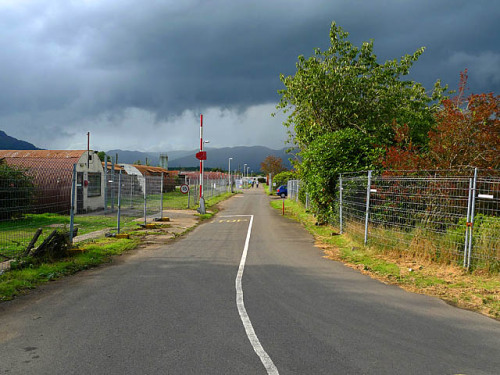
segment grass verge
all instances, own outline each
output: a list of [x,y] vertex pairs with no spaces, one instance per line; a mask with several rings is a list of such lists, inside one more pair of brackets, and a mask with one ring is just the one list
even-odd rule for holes
[[[51,263],[31,264],[23,269],[12,269],[0,275],[0,301],[11,300],[17,296],[44,283],[111,261],[113,256],[120,255],[139,246],[147,236],[163,234],[162,228],[167,229],[172,227],[168,224],[159,226],[158,230],[137,229],[136,223],[130,221],[129,230],[121,232],[130,234],[130,239],[119,239],[112,237],[88,241],[77,245],[83,251]],[[217,204],[233,195],[232,193],[227,193],[206,200],[206,207],[211,210],[203,215],[199,215],[199,222],[209,219],[218,212]],[[47,214],[33,216],[33,228],[61,223],[61,215]],[[91,224],[95,231],[113,223],[104,217],[97,217],[97,221]],[[175,238],[185,234],[192,230],[194,226],[177,233],[173,233]],[[79,218],[83,220],[92,220],[96,217]]]
[[83,244],[81,247],[84,251],[79,254],[68,257],[52,263],[32,264],[25,268],[11,270],[0,275],[0,301],[10,300],[30,289],[34,289],[38,285],[75,273],[79,271],[91,268],[103,263],[110,261],[112,256],[121,254],[136,247],[140,243],[140,239],[123,239],[105,238]]
[[[301,205],[286,199],[285,206],[285,216],[301,222],[304,226],[316,239],[316,246],[323,250],[326,258],[342,262],[346,265],[385,283],[397,285],[406,290],[417,293],[438,297],[454,306],[478,312],[495,319],[500,320],[500,279],[498,275],[485,272],[469,272],[461,267],[453,265],[446,265],[433,263],[426,259],[419,259],[400,251],[391,250],[382,252],[369,247],[365,247],[345,234],[341,235],[331,226],[315,226],[316,221],[312,214],[307,213]],[[271,207],[282,211],[282,200],[271,200]]]

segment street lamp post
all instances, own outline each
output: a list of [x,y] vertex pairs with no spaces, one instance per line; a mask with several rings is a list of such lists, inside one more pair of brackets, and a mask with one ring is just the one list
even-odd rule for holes
[[231,162],[232,158],[231,156],[228,160],[229,163],[228,168],[228,173],[229,191],[232,192],[231,174]]
[[247,164],[245,163],[244,165],[242,177],[243,182],[244,186],[246,181],[245,177],[246,169]]

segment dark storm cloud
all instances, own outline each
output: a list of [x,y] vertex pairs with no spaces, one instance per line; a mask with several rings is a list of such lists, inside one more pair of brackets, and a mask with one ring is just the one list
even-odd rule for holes
[[31,1],[0,2],[0,62],[0,126],[4,130],[24,128],[27,135],[50,129],[54,132],[81,132],[82,122],[106,118],[106,125],[120,127],[126,109],[135,108],[152,114],[156,121],[168,120],[187,111],[197,113],[211,107],[242,111],[249,107],[278,101],[279,73],[293,74],[298,54],[311,55],[314,47],[327,48],[330,22],[334,20],[350,34],[350,40],[357,45],[373,37],[379,60],[398,58],[424,45],[427,49],[412,71],[411,78],[421,82],[429,89],[437,78],[455,87],[461,70],[469,68],[471,90],[475,92],[490,91],[498,92],[500,87],[499,6],[496,1],[424,0],[405,1],[387,0],[264,1],[258,0],[244,2],[231,0],[179,1]]

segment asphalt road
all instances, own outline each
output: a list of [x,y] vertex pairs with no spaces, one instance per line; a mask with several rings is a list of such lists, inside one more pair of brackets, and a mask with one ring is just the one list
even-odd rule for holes
[[314,247],[312,238],[296,223],[286,219],[269,207],[269,198],[255,188],[224,203],[225,208],[212,220],[198,227],[186,237],[173,243],[139,251],[115,265],[94,270],[55,282],[28,296],[0,305],[0,374],[375,374],[500,374],[500,322],[450,306],[437,299],[405,292],[397,287],[385,285],[335,262],[323,258],[320,250]]

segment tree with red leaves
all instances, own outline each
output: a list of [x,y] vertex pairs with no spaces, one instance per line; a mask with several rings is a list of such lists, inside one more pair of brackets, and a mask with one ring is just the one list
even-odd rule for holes
[[286,168],[283,164],[283,162],[281,158],[273,155],[268,155],[260,165],[261,169],[261,171],[267,175],[267,174],[271,173],[274,175],[286,170]]
[[413,146],[409,134],[408,126],[393,124],[395,135],[395,145],[386,149],[386,153],[382,160],[382,164],[385,169],[401,170],[424,169],[469,169],[475,167],[483,169],[500,169],[500,96],[491,93],[473,94],[464,99],[468,75],[466,69],[461,75],[460,84],[457,96],[451,99],[446,99],[441,102],[442,108],[435,114],[436,124],[434,129],[429,132],[429,141],[427,150]]

